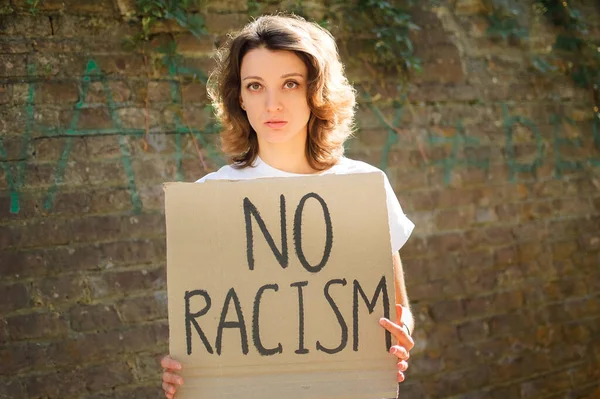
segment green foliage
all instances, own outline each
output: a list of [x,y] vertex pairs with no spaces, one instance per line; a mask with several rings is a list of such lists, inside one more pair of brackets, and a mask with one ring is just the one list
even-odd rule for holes
[[7,4],[0,8],[0,15],[8,15],[13,13],[14,11],[10,4]]
[[504,40],[509,40],[514,39],[519,41],[526,40],[529,34],[528,30],[520,25],[517,17],[521,11],[513,3],[508,0],[496,0],[494,1],[488,1],[486,7],[489,11],[486,16],[489,24],[486,34],[492,38],[500,38]]
[[335,36],[352,46],[350,61],[366,63],[372,67],[387,72],[393,71],[406,78],[411,71],[422,71],[421,61],[414,54],[414,47],[410,35],[410,31],[419,31],[420,27],[413,23],[410,9],[417,1],[405,0],[401,6],[397,6],[397,2],[385,0],[331,0],[328,5],[329,10],[321,24],[331,30]]
[[136,6],[138,11],[142,17],[142,31],[143,39],[147,40],[150,34],[152,25],[157,22],[171,20],[175,22],[198,38],[207,33],[205,29],[205,23],[201,14],[189,12],[191,7],[198,6],[201,0],[136,0]]
[[539,63],[533,65],[537,70],[544,73],[559,71],[569,76],[577,87],[592,89],[597,93],[600,83],[600,41],[591,39],[581,11],[575,8],[569,2],[554,0],[539,0],[537,6],[550,22],[560,30],[556,37],[552,50],[551,56],[547,57],[546,63],[555,66],[551,71],[539,67]]
[[39,10],[38,7],[40,0],[26,0],[26,5],[30,6],[29,7],[29,12],[33,15],[37,14]]
[[528,38],[528,30],[519,26],[519,22],[515,18],[507,17],[502,17],[496,14],[493,14],[488,17],[489,25],[486,33],[491,37],[499,37],[505,40],[512,38],[516,38],[521,40]]

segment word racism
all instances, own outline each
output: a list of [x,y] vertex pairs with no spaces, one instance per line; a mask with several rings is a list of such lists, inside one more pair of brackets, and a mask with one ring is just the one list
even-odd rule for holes
[[[300,355],[310,353],[305,344],[305,293],[304,288],[308,286],[309,281],[297,281],[284,288],[275,283],[262,285],[255,293],[253,304],[242,304],[234,287],[229,289],[220,310],[220,317],[216,333],[216,340],[213,348],[202,328],[199,319],[204,316],[211,317],[212,298],[206,290],[198,289],[185,292],[185,331],[188,355],[192,354],[192,332],[195,331],[207,353],[221,355],[224,329],[234,329],[239,331],[242,354],[247,355],[249,351],[249,326],[253,345],[260,355],[271,356],[282,353],[286,349],[279,343],[268,348],[261,338],[259,316],[261,307],[266,291],[277,292],[281,289],[296,289],[298,310],[298,343],[295,353]],[[310,273],[317,274],[326,266],[331,254],[333,245],[333,227],[329,209],[324,199],[312,191],[302,197],[295,211],[293,223],[293,239],[296,255],[301,265]],[[336,318],[340,328],[340,340],[336,347],[328,347],[316,340],[316,350],[329,354],[339,353],[347,347],[349,339],[349,326],[338,305],[330,293],[330,288],[335,285],[350,286],[352,305],[352,350],[359,351],[359,297],[372,315],[380,298],[384,317],[389,318],[390,307],[386,277],[382,276],[370,300],[360,282],[354,278],[350,283],[344,277],[327,280],[323,288],[323,295]],[[257,225],[281,268],[286,269],[289,264],[285,195],[280,195],[280,206],[281,249],[277,247],[274,240],[258,210],[248,197],[244,197],[243,203],[246,245],[247,265],[250,271],[255,269],[254,250],[254,236],[253,225]],[[317,201],[321,208],[326,229],[324,248],[321,259],[317,264],[311,265],[304,254],[302,242],[302,218],[305,205],[308,200]],[[192,309],[192,299],[197,297],[204,301],[201,309]],[[386,331],[386,352],[391,346],[391,334]],[[245,317],[245,310],[251,309],[251,318]],[[234,314],[233,320],[228,319],[229,314]]]

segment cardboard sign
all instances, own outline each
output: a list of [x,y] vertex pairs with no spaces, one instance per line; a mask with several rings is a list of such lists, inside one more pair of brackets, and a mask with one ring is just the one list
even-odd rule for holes
[[171,357],[183,363],[184,385],[178,388],[177,399],[261,398],[370,399],[396,397],[396,359],[388,353],[393,337],[377,324],[380,317],[385,316],[395,320],[393,267],[383,177],[380,173],[369,173],[231,181],[208,181],[204,183],[169,183],[165,185],[167,252],[168,299]]

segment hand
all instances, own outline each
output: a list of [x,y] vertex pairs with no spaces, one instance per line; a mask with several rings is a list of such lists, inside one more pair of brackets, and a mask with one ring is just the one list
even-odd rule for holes
[[398,358],[397,367],[397,378],[398,382],[403,382],[405,378],[404,373],[408,367],[409,352],[414,346],[414,341],[401,321],[402,319],[403,307],[396,303],[396,315],[397,313],[396,323],[391,322],[388,318],[381,318],[379,321],[380,325],[388,331],[395,337],[397,344],[390,347],[390,352]]
[[165,355],[161,360],[161,365],[164,370],[162,377],[163,382],[162,387],[165,392],[166,397],[169,399],[173,399],[178,385],[183,385],[183,378],[172,372],[175,371],[180,371],[182,368],[182,364],[174,360],[168,355]]

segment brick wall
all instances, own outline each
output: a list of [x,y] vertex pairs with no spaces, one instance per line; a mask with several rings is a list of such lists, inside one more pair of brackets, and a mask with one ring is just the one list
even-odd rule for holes
[[[160,398],[160,371],[156,359],[167,352],[164,224],[161,182],[177,180],[192,181],[223,164],[206,101],[203,80],[211,65],[210,55],[224,34],[248,21],[246,1],[211,2],[203,11],[209,33],[198,39],[171,24],[156,26],[146,51],[123,49],[123,39],[139,31],[130,0],[41,0],[34,10],[27,0],[0,1],[0,366],[0,398]],[[406,211],[418,227],[401,253],[417,325],[414,349],[406,382],[401,385],[401,398],[599,398],[600,388],[600,120],[594,120],[591,92],[577,88],[566,78],[542,78],[528,67],[529,52],[551,45],[555,31],[543,22],[534,25],[529,2],[522,2],[523,18],[530,21],[531,40],[524,46],[488,39],[479,0],[445,2],[413,11],[415,20],[423,29],[415,36],[415,49],[423,61],[424,73],[415,77],[406,103],[400,110],[392,106],[397,84],[391,76],[371,107],[362,97],[358,114],[359,130],[348,146],[348,155],[385,168]],[[593,37],[600,38],[600,10],[591,2],[582,5]],[[358,85],[369,79],[365,71],[349,67],[349,75]],[[321,2],[304,4],[314,14],[324,11]],[[174,41],[177,51],[164,50]]]

